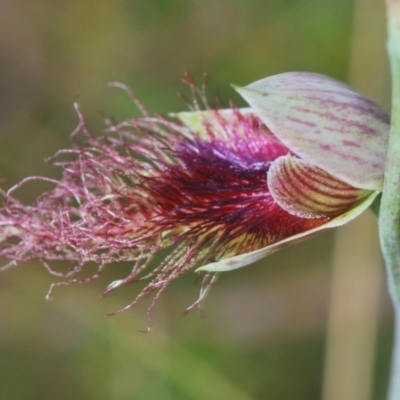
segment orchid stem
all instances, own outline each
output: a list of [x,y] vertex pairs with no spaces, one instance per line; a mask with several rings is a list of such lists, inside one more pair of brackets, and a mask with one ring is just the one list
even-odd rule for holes
[[387,0],[388,32],[388,51],[390,62],[392,78],[392,103],[391,126],[384,185],[379,220],[381,244],[383,255],[386,263],[389,291],[394,306],[395,328],[392,356],[392,363],[387,400],[400,400],[400,223],[400,104],[400,0]]

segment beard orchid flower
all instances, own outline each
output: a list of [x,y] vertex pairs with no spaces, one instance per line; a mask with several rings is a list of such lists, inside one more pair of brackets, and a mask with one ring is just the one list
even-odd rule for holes
[[[139,280],[148,279],[148,283],[132,303],[120,310],[127,309],[148,293],[154,292],[154,302],[171,281],[192,269],[205,271],[200,299],[193,305],[199,305],[215,279],[216,273],[243,267],[280,249],[324,230],[342,225],[356,217],[370,206],[382,188],[389,129],[389,117],[373,102],[344,84],[323,76],[309,73],[287,73],[263,79],[237,90],[249,104],[249,108],[211,109],[198,89],[206,108],[203,112],[195,101],[194,110],[173,115],[174,120],[149,116],[138,102],[144,116],[117,124],[110,124],[101,138],[90,133],[79,109],[80,124],[73,135],[84,134],[84,143],[59,152],[52,162],[62,168],[62,178],[54,182],[54,188],[43,194],[31,205],[24,205],[14,197],[15,190],[27,180],[44,178],[28,178],[4,194],[4,204],[0,209],[0,257],[7,260],[4,269],[23,261],[38,258],[52,274],[67,278],[51,287],[70,283],[82,283],[97,278],[108,264],[120,261],[132,262],[132,270],[129,275],[110,284],[104,293]],[[90,278],[71,277],[83,271],[88,261],[98,264],[97,272]],[[48,262],[54,260],[67,260],[72,264],[66,273],[57,271]]]

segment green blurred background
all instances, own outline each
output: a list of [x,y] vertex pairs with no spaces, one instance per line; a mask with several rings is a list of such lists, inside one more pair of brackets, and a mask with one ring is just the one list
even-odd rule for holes
[[[333,233],[329,232],[274,255],[256,265],[221,276],[205,303],[205,319],[193,312],[182,319],[182,311],[197,298],[199,285],[194,282],[196,274],[189,274],[172,285],[158,304],[153,320],[155,330],[147,335],[137,331],[146,328],[146,301],[122,315],[107,318],[102,316],[128,303],[138,291],[134,286],[122,288],[103,300],[98,297],[109,282],[125,275],[130,266],[114,265],[97,283],[58,289],[50,303],[45,301],[46,290],[54,280],[36,263],[22,265],[0,275],[0,399],[25,400],[75,399],[200,400],[293,400],[321,399],[325,338],[331,268]],[[184,70],[200,81],[204,71],[210,74],[209,94],[218,89],[223,106],[232,99],[239,105],[244,104],[231,88],[230,83],[245,84],[272,74],[296,70],[315,71],[346,81],[349,75],[355,4],[348,0],[38,0],[2,0],[0,4],[0,177],[5,178],[4,189],[28,175],[59,176],[59,171],[41,161],[69,143],[69,134],[78,122],[71,103],[78,97],[92,130],[102,128],[102,111],[119,119],[139,115],[123,92],[106,87],[109,81],[121,81],[130,86],[151,112],[165,113],[186,108],[176,93],[186,88],[180,83]],[[385,391],[391,338],[391,312],[384,292],[380,305],[380,319],[373,399],[382,399]],[[30,184],[18,193],[24,201],[31,201],[43,188],[36,184]]]

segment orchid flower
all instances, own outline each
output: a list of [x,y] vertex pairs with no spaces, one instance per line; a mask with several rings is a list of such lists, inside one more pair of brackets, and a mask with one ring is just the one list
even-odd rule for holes
[[[147,285],[134,300],[120,311],[127,309],[148,293],[154,292],[154,299],[151,307],[171,281],[192,269],[205,272],[200,298],[194,305],[199,305],[215,279],[216,273],[246,266],[290,244],[303,240],[324,230],[342,225],[356,217],[370,206],[382,189],[384,168],[389,132],[389,118],[375,103],[343,84],[324,76],[308,73],[286,73],[260,80],[237,90],[249,104],[249,108],[213,109],[208,105],[201,91],[197,91],[206,108],[202,111],[196,101],[193,110],[172,115],[174,120],[151,116],[136,102],[143,113],[143,117],[109,125],[103,136],[98,137],[91,134],[79,109],[80,122],[72,137],[83,134],[86,143],[59,152],[52,161],[62,168],[62,179],[53,182],[55,188],[43,194],[31,205],[24,205],[14,197],[15,190],[28,180],[45,178],[34,177],[26,179],[6,193],[4,204],[0,209],[0,257],[10,260],[2,269],[30,259],[39,259],[51,273],[69,279],[52,285],[49,295],[55,286],[72,283],[82,283],[97,278],[108,264],[126,260],[133,264],[130,275],[109,284],[105,294],[120,286],[148,278]],[[91,278],[69,278],[83,270],[88,261],[98,264],[97,272]],[[53,260],[68,260],[72,265],[67,272],[57,272],[48,262]]]

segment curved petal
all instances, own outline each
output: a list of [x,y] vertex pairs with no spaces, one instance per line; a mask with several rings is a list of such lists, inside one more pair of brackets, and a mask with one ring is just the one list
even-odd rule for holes
[[361,199],[369,194],[369,190],[359,189],[355,188],[334,177],[318,167],[315,167],[303,160],[288,155],[280,157],[273,162],[268,172],[267,181],[269,190],[275,201],[285,210],[291,214],[304,218],[314,218],[339,215],[344,212]]
[[315,235],[326,229],[337,227],[345,224],[358,216],[370,206],[379,193],[378,191],[372,193],[365,198],[348,211],[333,219],[327,223],[311,230],[298,234],[266,247],[258,250],[236,256],[220,260],[201,267],[195,271],[223,272],[233,270],[249,265],[289,245],[297,243]]
[[246,87],[236,89],[256,112],[259,117],[278,138],[297,155],[351,185],[360,188],[372,190],[381,190],[382,186],[389,131],[389,118],[385,112],[372,101],[345,85],[325,76],[301,72],[291,72],[270,77],[253,83]]

